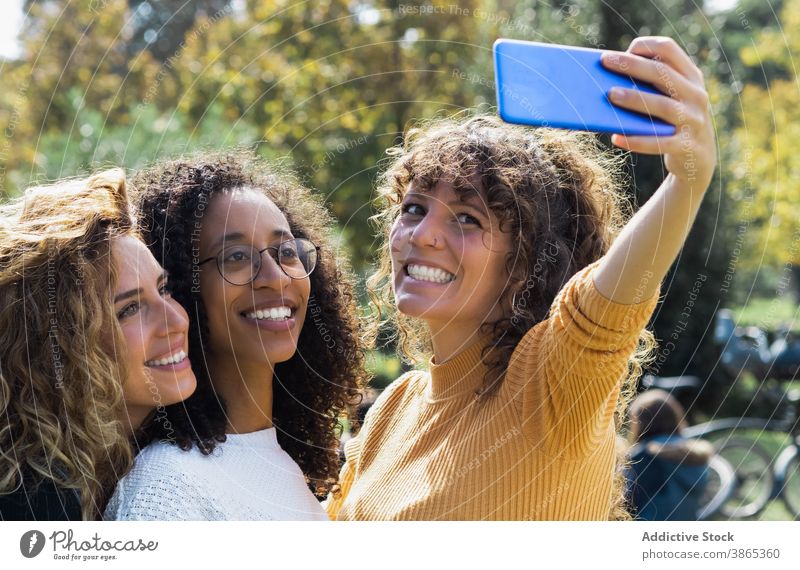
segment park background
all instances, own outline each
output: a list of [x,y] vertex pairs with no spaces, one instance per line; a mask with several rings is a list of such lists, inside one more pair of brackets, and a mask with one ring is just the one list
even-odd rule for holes
[[[637,35],[666,35],[675,38],[704,70],[714,112],[720,165],[685,248],[665,282],[653,326],[663,346],[650,372],[661,375],[695,374],[704,380],[703,388],[686,403],[695,421],[724,416],[769,414],[769,406],[754,397],[759,382],[751,375],[724,373],[719,365],[719,348],[713,341],[714,315],[719,308],[732,308],[740,325],[754,325],[769,331],[800,328],[797,316],[800,261],[800,87],[794,55],[800,53],[800,0],[635,0],[402,2],[375,0],[37,0],[4,0],[0,13],[0,200],[17,195],[30,184],[80,174],[109,164],[135,169],[156,159],[194,150],[245,145],[296,170],[305,182],[321,194],[340,224],[337,255],[349,257],[358,273],[361,304],[367,307],[363,284],[374,262],[375,240],[368,218],[373,214],[374,183],[387,148],[399,142],[412,121],[477,108],[491,112],[495,95],[490,46],[499,37],[624,50]],[[634,203],[643,204],[665,176],[660,157],[628,156],[629,196]],[[400,374],[406,365],[387,347],[370,355],[369,362],[378,389]],[[777,506],[765,518],[784,518]]]

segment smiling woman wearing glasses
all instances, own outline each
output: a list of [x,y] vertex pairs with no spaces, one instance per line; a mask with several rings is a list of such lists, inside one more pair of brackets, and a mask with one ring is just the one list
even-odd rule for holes
[[[269,246],[260,250],[253,246],[241,245],[234,245],[221,250],[218,255],[207,258],[197,265],[201,266],[216,259],[218,269],[223,278],[229,283],[235,285],[247,285],[253,282],[260,271],[263,253],[269,252],[274,261],[289,278],[296,279],[303,279],[309,276],[316,266],[318,252],[320,248],[309,240],[301,238],[289,238],[275,246]],[[243,234],[238,233],[224,235],[221,241],[237,239],[243,239]],[[276,237],[285,238],[291,234],[278,231]]]
[[137,458],[132,472],[120,482],[106,512],[106,518],[125,520],[324,520],[328,518],[314,495],[324,496],[338,480],[336,421],[357,400],[364,373],[350,279],[330,256],[330,216],[316,198],[291,177],[277,174],[249,153],[204,155],[156,165],[133,178],[143,238],[170,275],[174,296],[190,315],[190,351],[198,355],[193,364],[198,382],[197,393],[183,405],[167,407],[163,416],[150,427],[141,443],[149,444]]

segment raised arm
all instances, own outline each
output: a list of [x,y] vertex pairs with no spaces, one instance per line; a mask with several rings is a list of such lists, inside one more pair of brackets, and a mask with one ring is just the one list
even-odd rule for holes
[[606,297],[619,303],[632,304],[650,298],[655,292],[683,246],[711,180],[716,164],[716,147],[712,119],[702,73],[673,39],[662,37],[642,37],[634,40],[626,52],[607,52],[602,59],[607,68],[653,84],[666,95],[652,94],[623,90],[619,94],[613,90],[609,95],[611,102],[621,107],[655,116],[676,125],[676,134],[668,137],[613,135],[612,142],[621,148],[643,154],[662,154],[669,174],[656,192],[628,223],[611,247],[594,277],[595,286]]

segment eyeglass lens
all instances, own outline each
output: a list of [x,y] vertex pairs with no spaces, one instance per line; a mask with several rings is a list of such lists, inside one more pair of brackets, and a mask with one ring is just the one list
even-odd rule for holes
[[[287,276],[297,279],[305,278],[314,270],[317,259],[317,250],[311,241],[303,239],[287,240],[277,246],[267,248],[267,252],[278,264]],[[246,284],[253,281],[261,268],[262,262],[262,256],[255,247],[247,245],[235,245],[224,249],[220,254],[218,263],[220,271],[225,279],[234,284]]]

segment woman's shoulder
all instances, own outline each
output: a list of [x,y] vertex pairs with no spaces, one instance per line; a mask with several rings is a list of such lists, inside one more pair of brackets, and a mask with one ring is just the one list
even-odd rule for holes
[[704,440],[691,440],[677,435],[656,437],[647,440],[645,447],[647,453],[662,460],[685,467],[694,467],[707,465],[715,453],[713,444]]
[[172,443],[163,441],[148,444],[135,458],[132,468],[118,483],[115,495],[120,491],[135,492],[139,489],[161,484],[166,486],[172,485],[178,488],[197,486],[200,482],[200,470],[203,454],[194,446],[187,451]]
[[119,482],[106,508],[104,517],[108,520],[215,520],[223,516],[213,511],[213,507],[207,500],[209,493],[201,468],[203,455],[196,447],[186,451],[173,444],[166,442],[154,442],[142,450],[135,458],[133,467]]
[[196,469],[202,469],[207,465],[209,458],[218,456],[220,447],[224,444],[219,444],[211,454],[203,454],[194,443],[190,449],[183,449],[175,443],[167,441],[156,441],[147,445],[136,455],[132,468],[126,476],[148,473],[192,473]]
[[417,370],[412,370],[403,374],[388,385],[376,399],[373,408],[378,409],[395,406],[404,400],[417,397],[422,396],[428,381],[428,372]]
[[370,432],[374,425],[383,423],[386,419],[395,415],[399,411],[407,408],[423,397],[428,375],[425,371],[413,370],[405,373],[389,384],[377,397],[366,413],[362,425],[360,436],[354,439],[350,446],[363,441],[363,434]]

